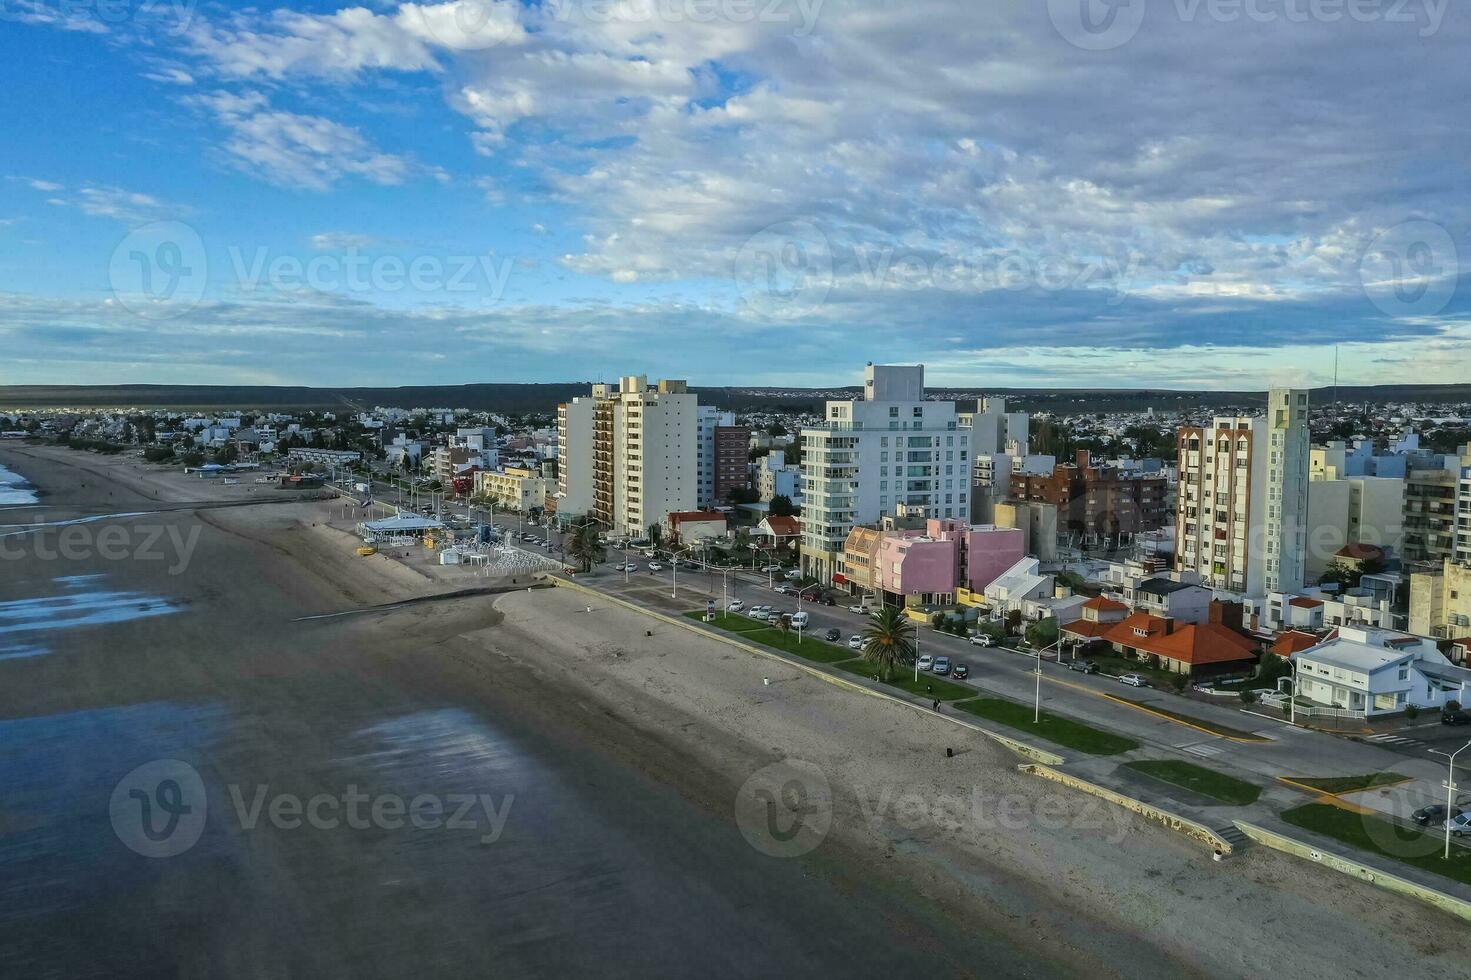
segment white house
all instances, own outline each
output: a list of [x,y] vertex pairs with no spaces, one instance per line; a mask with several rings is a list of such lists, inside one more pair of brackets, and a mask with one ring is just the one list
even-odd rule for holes
[[1040,561],[1035,558],[1024,558],[1009,568],[984,589],[988,607],[994,612],[1004,614],[1015,610],[1025,612],[1024,605],[1027,600],[1038,600],[1052,596],[1054,591],[1054,576],[1039,573]]
[[1363,714],[1367,718],[1404,711],[1409,706],[1436,709],[1451,699],[1466,704],[1471,694],[1471,670],[1456,666],[1439,652],[1433,640],[1378,628],[1342,626],[1323,642],[1292,655],[1298,694],[1314,702]]

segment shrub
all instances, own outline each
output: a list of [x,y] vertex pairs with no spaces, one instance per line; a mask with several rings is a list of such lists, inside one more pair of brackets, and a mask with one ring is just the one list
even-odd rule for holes
[[1239,698],[1242,703],[1248,705],[1254,704],[1257,700],[1257,693],[1253,690],[1242,690],[1239,694]]
[[1407,706],[1405,713],[1405,716],[1408,721],[1414,721],[1420,716],[1420,708],[1417,706],[1412,704]]

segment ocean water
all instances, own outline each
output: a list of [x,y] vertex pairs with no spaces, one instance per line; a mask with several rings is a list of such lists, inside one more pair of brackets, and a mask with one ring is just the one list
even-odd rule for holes
[[0,506],[22,506],[38,503],[38,498],[34,491],[24,478],[0,465]]

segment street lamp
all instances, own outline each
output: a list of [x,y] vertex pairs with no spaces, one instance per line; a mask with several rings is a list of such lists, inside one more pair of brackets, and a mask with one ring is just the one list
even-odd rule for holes
[[1285,676],[1277,679],[1278,690],[1281,691],[1284,683],[1290,685],[1291,689],[1289,696],[1290,723],[1295,725],[1295,720],[1296,684],[1295,678]]
[[695,546],[691,545],[677,552],[671,550],[670,559],[672,575],[672,591],[671,598],[677,599],[677,579],[678,555],[690,551]]
[[1037,648],[1035,667],[1034,723],[1040,723],[1040,683],[1042,675],[1041,666],[1042,659],[1041,655],[1043,651],[1056,645],[1061,642],[1061,634],[1059,631],[1059,639],[1045,647]]
[[1447,795],[1447,802],[1445,818],[1445,842],[1443,859],[1448,860],[1450,855],[1451,829],[1455,793],[1457,788],[1454,781],[1454,768],[1456,756],[1466,749],[1471,747],[1471,740],[1449,756],[1448,769],[1448,776],[1446,781]]
[[[804,593],[812,589],[820,588],[822,583],[818,582],[811,585],[798,591],[796,598],[796,611],[800,613],[802,611],[801,606],[802,597]],[[802,640],[802,627],[799,622],[797,627],[798,637],[798,646],[799,650]]]

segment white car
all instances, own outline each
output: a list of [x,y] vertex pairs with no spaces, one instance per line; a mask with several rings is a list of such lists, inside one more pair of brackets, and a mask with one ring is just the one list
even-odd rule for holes
[[1460,837],[1471,832],[1471,812],[1463,812],[1448,821],[1442,825],[1443,829],[1448,827],[1452,836]]
[[629,572],[638,571],[639,567],[637,564],[632,563],[628,563],[624,568],[624,570]]
[[761,573],[773,573],[781,571],[782,567],[780,565],[772,564],[761,568]]
[[969,642],[973,645],[984,647],[992,647],[996,646],[994,638],[990,634],[984,633],[978,633],[969,637]]
[[744,600],[736,599],[728,603],[727,610],[733,612],[740,612],[744,607]]
[[793,628],[801,628],[805,629],[808,625],[810,620],[809,614],[805,611],[801,611],[794,613],[791,617],[791,624]]
[[861,605],[850,605],[848,608],[850,612],[861,614],[866,614],[868,610]]
[[650,562],[647,569],[651,572],[657,572],[662,570],[663,566],[657,562]]
[[861,635],[854,634],[849,638],[848,645],[851,649],[858,649],[862,647],[863,639]]
[[925,671],[930,670],[933,662],[933,657],[928,654],[923,654],[918,659],[916,666],[918,670]]
[[1148,687],[1149,683],[1145,678],[1135,673],[1131,673],[1119,676],[1119,681],[1126,685],[1138,688]]
[[749,613],[750,617],[761,621],[765,621],[769,619],[771,615],[771,607],[763,605],[759,605],[752,608]]

